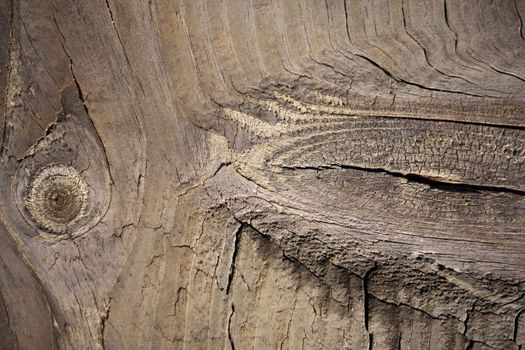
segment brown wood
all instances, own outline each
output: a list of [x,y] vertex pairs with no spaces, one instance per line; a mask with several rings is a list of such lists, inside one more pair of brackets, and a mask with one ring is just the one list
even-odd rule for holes
[[525,1],[395,0],[156,0],[144,1],[0,0],[0,285],[0,349],[516,349],[523,348],[525,339]]

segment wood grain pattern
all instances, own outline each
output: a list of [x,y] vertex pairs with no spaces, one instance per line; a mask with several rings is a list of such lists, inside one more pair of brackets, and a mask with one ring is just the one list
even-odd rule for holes
[[[525,346],[525,177],[525,1],[389,0],[154,0],[146,1],[2,0],[0,10],[0,349],[514,349]],[[26,203],[37,178],[48,165],[74,167],[88,186],[87,196],[59,195],[79,191],[53,187],[35,203],[45,212],[53,206],[58,219],[68,221],[63,230],[46,225]],[[77,211],[80,196],[86,209]]]

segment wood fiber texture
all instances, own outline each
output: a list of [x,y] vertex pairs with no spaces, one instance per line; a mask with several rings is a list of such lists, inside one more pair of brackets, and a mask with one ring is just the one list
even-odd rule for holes
[[134,0],[0,0],[0,349],[408,349],[521,350],[525,344],[525,0]]

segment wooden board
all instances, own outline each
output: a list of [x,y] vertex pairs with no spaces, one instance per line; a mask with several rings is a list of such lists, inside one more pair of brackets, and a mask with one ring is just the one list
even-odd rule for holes
[[521,349],[525,342],[525,61],[525,1],[381,0],[169,0],[131,1],[114,0],[2,0],[0,12],[0,349]]

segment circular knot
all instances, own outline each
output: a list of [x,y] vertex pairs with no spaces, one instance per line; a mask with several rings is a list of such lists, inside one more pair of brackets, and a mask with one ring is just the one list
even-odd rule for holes
[[27,210],[34,220],[40,227],[53,233],[60,234],[66,233],[69,227],[75,224],[86,213],[86,209],[89,203],[88,196],[88,187],[85,181],[80,174],[74,167],[66,165],[49,165],[40,170],[35,176],[29,186],[28,190],[24,199]]

